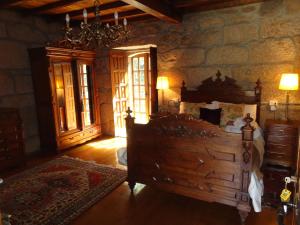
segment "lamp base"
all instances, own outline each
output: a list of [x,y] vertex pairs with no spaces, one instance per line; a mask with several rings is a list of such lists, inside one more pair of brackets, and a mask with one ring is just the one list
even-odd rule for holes
[[286,91],[286,98],[285,113],[285,118],[288,122],[289,120],[288,112],[289,100],[289,91]]

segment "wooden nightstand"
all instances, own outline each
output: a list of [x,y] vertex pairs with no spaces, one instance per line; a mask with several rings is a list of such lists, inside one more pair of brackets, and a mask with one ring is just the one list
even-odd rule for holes
[[284,186],[284,178],[295,174],[298,146],[300,121],[267,120],[265,124],[265,140],[266,144],[265,149],[264,165],[262,169],[264,176],[264,203],[272,205],[276,207],[280,204],[280,194]]
[[296,167],[297,154],[298,148],[299,132],[298,130],[300,126],[300,121],[294,121],[272,120],[267,120],[265,126],[265,139],[266,145],[265,152],[266,150],[265,157],[265,163],[273,165],[277,165],[294,168]]

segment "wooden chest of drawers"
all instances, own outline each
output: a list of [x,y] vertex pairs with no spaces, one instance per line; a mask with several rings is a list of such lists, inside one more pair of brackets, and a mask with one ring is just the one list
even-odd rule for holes
[[267,120],[265,128],[266,154],[265,160],[267,164],[276,165],[295,168],[296,164],[298,145],[299,133],[298,131],[300,123],[299,121],[291,121],[271,120]]
[[0,171],[6,169],[10,167],[16,166],[24,162],[24,151],[23,134],[22,123],[17,109],[0,108]]

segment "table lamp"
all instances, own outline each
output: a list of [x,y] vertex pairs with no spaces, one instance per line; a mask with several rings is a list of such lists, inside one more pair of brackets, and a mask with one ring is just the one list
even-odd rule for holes
[[156,89],[157,89],[162,91],[162,105],[164,105],[164,90],[168,89],[169,88],[169,84],[168,77],[164,76],[159,76],[157,79]]
[[289,120],[288,115],[289,96],[289,91],[294,91],[299,89],[298,73],[283,73],[281,77],[280,83],[279,86],[280,91],[281,90],[285,90],[286,92],[286,103],[285,114],[286,120]]

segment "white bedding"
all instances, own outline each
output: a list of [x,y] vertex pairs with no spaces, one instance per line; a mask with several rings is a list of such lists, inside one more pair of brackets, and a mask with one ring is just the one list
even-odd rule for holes
[[[255,148],[257,151],[253,153],[253,170],[251,173],[251,179],[248,190],[250,196],[252,200],[252,204],[255,212],[261,212],[261,198],[263,195],[264,188],[263,183],[263,176],[260,171],[260,167],[261,167],[263,161],[264,151],[264,142],[262,129],[256,124],[258,123],[254,123],[255,130],[254,133],[254,144]],[[125,147],[118,149],[117,154],[118,160],[121,165],[127,166],[127,154],[126,147]],[[235,126],[226,126],[225,131],[233,133],[241,133],[241,131],[239,127],[238,129],[236,123]],[[241,126],[241,124],[238,125],[239,126]]]

